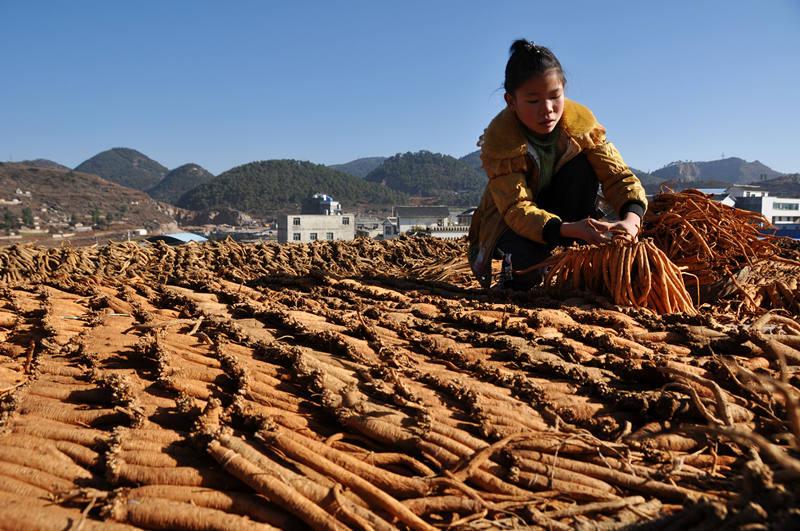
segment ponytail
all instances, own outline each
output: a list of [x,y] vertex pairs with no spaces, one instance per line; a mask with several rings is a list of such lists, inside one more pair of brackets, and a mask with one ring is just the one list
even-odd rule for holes
[[560,63],[551,50],[544,46],[537,45],[524,39],[518,39],[512,43],[509,51],[510,55],[505,71],[504,87],[506,92],[512,94],[521,85],[532,77],[543,74],[549,70],[555,70],[561,78],[562,84],[566,84],[565,76]]

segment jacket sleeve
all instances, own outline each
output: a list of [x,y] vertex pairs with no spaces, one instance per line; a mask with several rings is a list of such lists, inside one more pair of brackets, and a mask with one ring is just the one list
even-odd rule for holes
[[527,184],[524,173],[514,172],[490,178],[487,188],[498,210],[506,224],[516,233],[524,237],[539,243],[555,243],[560,235],[561,220],[558,216],[536,206],[533,200],[533,195]]
[[589,162],[601,183],[604,197],[611,205],[619,216],[623,218],[627,212],[636,212],[641,218],[648,207],[645,191],[640,181],[623,160],[621,155],[614,145],[603,137],[603,140],[591,148],[585,150]]

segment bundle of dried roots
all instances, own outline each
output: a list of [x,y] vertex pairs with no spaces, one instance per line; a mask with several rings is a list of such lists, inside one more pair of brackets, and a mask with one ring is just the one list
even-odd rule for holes
[[697,190],[687,190],[680,192],[664,192],[657,195],[651,203],[644,220],[644,236],[653,238],[656,245],[689,276],[686,283],[693,287],[702,288],[729,279],[731,275],[745,266],[773,256],[778,252],[772,237],[765,237],[760,231],[771,225],[761,214],[727,206],[715,201],[711,197]]
[[682,278],[680,269],[649,239],[636,242],[632,242],[622,238],[616,238],[608,243],[567,248],[535,267],[540,268],[549,267],[545,280],[545,287],[570,288],[611,296],[615,304],[647,308],[659,314],[681,312],[694,315],[696,310]]

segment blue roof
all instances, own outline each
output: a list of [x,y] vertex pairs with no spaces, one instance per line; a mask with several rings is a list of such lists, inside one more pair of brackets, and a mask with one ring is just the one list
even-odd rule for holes
[[725,194],[727,190],[728,189],[722,188],[699,188],[698,191],[699,191],[706,194],[712,195],[716,195]]
[[162,240],[168,243],[178,243],[201,242],[209,241],[206,238],[197,234],[186,232],[179,232],[177,233],[171,233],[153,236],[146,239],[149,241],[157,241]]

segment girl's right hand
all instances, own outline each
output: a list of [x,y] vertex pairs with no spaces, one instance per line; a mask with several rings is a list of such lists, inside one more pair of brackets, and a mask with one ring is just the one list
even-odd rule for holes
[[587,218],[574,222],[566,222],[562,223],[560,231],[561,236],[568,238],[582,240],[588,243],[601,243],[610,240],[607,234],[612,228],[613,224],[592,219],[593,218]]

